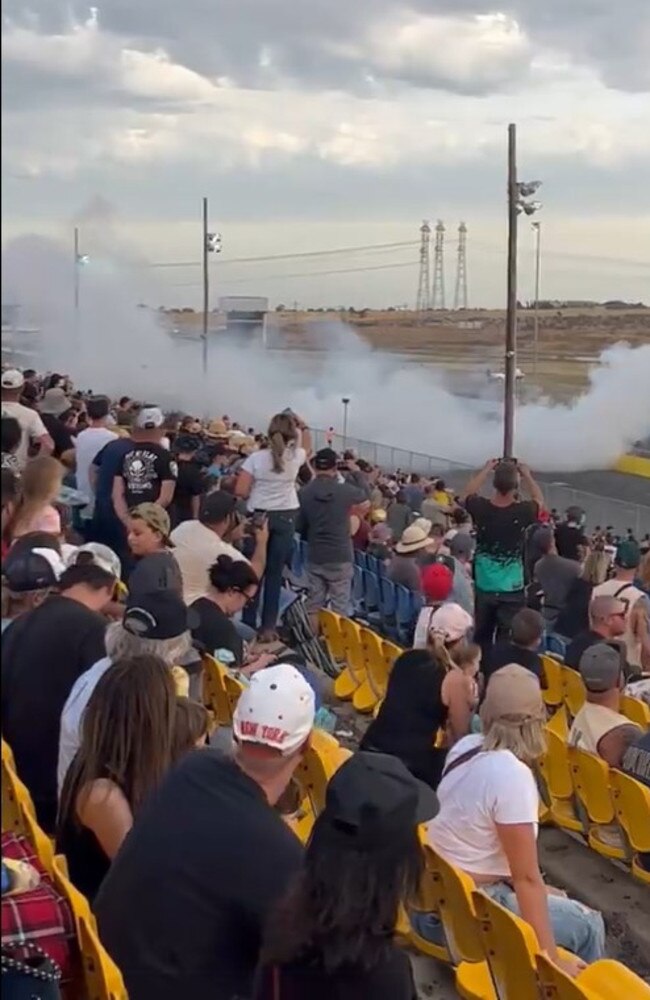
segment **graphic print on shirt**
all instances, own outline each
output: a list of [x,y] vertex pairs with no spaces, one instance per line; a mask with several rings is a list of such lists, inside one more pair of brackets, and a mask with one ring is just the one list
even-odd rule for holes
[[511,593],[521,590],[524,585],[523,552],[525,529],[537,519],[537,506],[532,500],[514,503],[508,507],[497,507],[484,497],[470,495],[464,504],[475,522],[477,533],[477,544],[474,562],[474,575],[477,589],[490,593]]
[[154,502],[159,499],[161,482],[165,479],[175,479],[177,475],[177,465],[168,455],[164,449],[158,449],[154,447],[145,447],[133,449],[125,455],[122,467],[122,475],[124,482],[128,506],[134,506],[142,502]]

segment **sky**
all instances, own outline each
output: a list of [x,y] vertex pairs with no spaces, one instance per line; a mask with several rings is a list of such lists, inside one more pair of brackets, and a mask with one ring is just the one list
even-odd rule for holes
[[[5,0],[3,7],[3,109],[2,182],[3,243],[34,233],[70,246],[75,222],[92,263],[111,252],[143,277],[142,294],[151,305],[199,305],[202,196],[209,197],[211,229],[222,233],[222,254],[211,258],[211,294],[268,294],[273,305],[382,307],[414,302],[417,289],[419,228],[423,219],[445,220],[447,304],[453,304],[457,224],[467,224],[469,305],[497,307],[505,303],[505,181],[507,124],[517,122],[520,180],[540,179],[543,298],[650,300],[650,2],[644,0],[516,0],[256,0],[111,0],[92,8],[73,0]],[[520,299],[533,297],[534,234],[526,218],[520,223]],[[238,259],[360,247],[372,249],[240,264]],[[192,267],[149,268],[149,263],[192,263]],[[113,239],[96,240],[104,222]]]

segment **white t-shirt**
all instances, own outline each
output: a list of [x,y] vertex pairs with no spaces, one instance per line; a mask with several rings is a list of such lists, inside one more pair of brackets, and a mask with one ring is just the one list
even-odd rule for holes
[[21,467],[24,467],[28,459],[28,451],[30,443],[35,441],[48,434],[47,430],[38,412],[15,401],[2,401],[2,416],[9,416],[15,418],[21,427],[22,435],[21,441],[15,453]]
[[105,427],[89,427],[78,434],[75,440],[76,464],[76,477],[77,489],[91,501],[94,495],[91,488],[89,478],[89,469],[95,457],[107,443],[117,439],[117,434]]
[[[495,824],[509,825],[527,823],[533,824],[537,836],[539,799],[535,779],[531,770],[508,750],[484,752],[460,765],[441,781],[437,792],[440,805],[440,812],[427,826],[427,838],[432,847],[453,864],[471,874],[509,878],[510,868],[499,839]],[[447,764],[482,743],[481,734],[472,734],[458,741],[448,753]]]
[[111,661],[107,656],[98,661],[78,678],[72,688],[62,711],[60,732],[57,777],[59,796],[67,772],[79,748],[81,740],[81,723],[83,714],[90,698],[98,682],[111,665]]
[[188,606],[200,597],[204,596],[209,585],[209,569],[220,555],[229,555],[233,560],[248,561],[236,548],[223,540],[213,531],[197,520],[188,520],[178,525],[170,535],[174,547],[171,551],[179,566],[183,581],[183,599]]
[[284,454],[284,468],[282,472],[274,472],[271,450],[267,449],[260,450],[250,455],[242,465],[242,470],[253,476],[253,484],[247,503],[249,511],[296,510],[299,505],[296,487],[296,479],[301,466],[306,463],[307,455],[303,447],[288,447]]

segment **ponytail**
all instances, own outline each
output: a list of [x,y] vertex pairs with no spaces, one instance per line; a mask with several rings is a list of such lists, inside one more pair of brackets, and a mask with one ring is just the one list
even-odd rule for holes
[[281,474],[284,470],[284,454],[287,446],[284,437],[280,432],[277,431],[270,436],[269,442],[273,466],[273,471]]
[[445,641],[444,635],[436,631],[429,633],[429,647],[432,654],[438,665],[443,667],[445,674],[453,669],[455,665]]

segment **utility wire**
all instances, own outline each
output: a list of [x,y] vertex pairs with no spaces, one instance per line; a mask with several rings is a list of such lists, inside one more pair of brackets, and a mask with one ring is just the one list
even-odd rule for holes
[[[341,269],[291,273],[259,276],[226,280],[228,285],[252,282],[260,283],[264,281],[318,276],[335,275],[409,267],[415,268],[419,262],[415,259],[410,261]],[[197,282],[172,284],[172,288],[182,288],[199,287],[201,283]]]
[[[298,259],[345,254],[351,254],[369,251],[410,247],[415,247],[419,245],[417,241],[398,242],[339,248],[322,250],[260,256],[235,258],[219,260],[220,267],[230,264],[265,262],[266,261]],[[201,261],[192,261],[182,262],[172,261],[170,262],[155,262],[141,266],[149,268],[178,268],[200,266]]]

